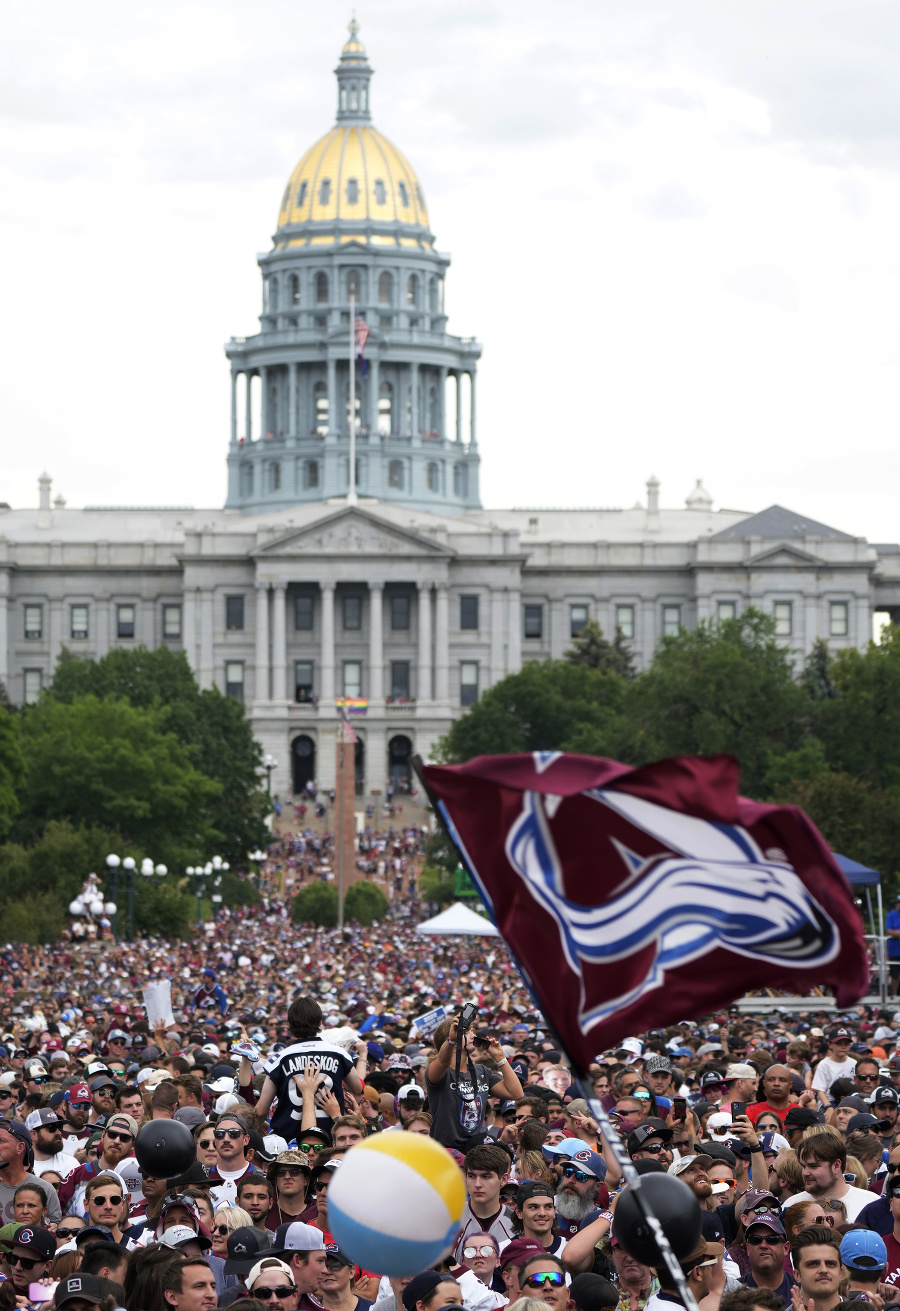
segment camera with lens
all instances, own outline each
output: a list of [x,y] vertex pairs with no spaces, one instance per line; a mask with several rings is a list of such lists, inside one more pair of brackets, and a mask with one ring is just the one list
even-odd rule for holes
[[466,1003],[460,1009],[457,1019],[457,1032],[463,1032],[469,1028],[474,1022],[477,1017],[478,1009],[474,1003]]

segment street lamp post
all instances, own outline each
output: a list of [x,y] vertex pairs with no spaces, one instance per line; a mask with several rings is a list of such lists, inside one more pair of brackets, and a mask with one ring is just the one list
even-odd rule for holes
[[[137,867],[135,859],[131,856],[121,859],[116,853],[110,853],[106,859],[107,871],[111,887],[112,903],[116,903],[121,869],[124,873],[126,881],[127,901],[127,929],[129,941],[134,938],[134,890]],[[140,872],[144,877],[151,878],[155,875],[163,878],[168,871],[164,864],[155,864],[150,858],[144,858],[141,863]],[[118,913],[116,908],[113,919],[113,932],[118,940]]]
[[263,765],[267,773],[267,791],[270,798],[272,794],[271,789],[271,775],[277,764],[277,760],[268,752],[264,758]]
[[213,893],[211,899],[214,904],[214,910],[223,901],[220,891],[222,875],[229,870],[230,864],[217,855],[204,865],[187,867],[186,874],[192,882],[197,898],[197,922],[198,928],[202,928],[203,921],[202,912],[202,902],[204,893],[208,880],[212,880]]
[[262,867],[266,859],[266,853],[257,847],[257,850],[249,854],[249,858],[254,864],[256,868],[256,873],[254,882],[258,890],[261,886],[261,875]]

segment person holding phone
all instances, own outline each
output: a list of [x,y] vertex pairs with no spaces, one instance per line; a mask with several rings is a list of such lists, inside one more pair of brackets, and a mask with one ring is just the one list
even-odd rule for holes
[[456,1068],[458,1015],[442,1021],[435,1031],[433,1039],[437,1054],[427,1068],[425,1085],[429,1106],[433,1119],[431,1136],[446,1147],[465,1152],[479,1134],[486,1137],[485,1116],[490,1096],[519,1101],[523,1095],[519,1079],[510,1066],[497,1037],[490,1038],[487,1053],[493,1065],[479,1063],[470,1057],[475,1050],[471,1028],[466,1029],[460,1052],[458,1074]]

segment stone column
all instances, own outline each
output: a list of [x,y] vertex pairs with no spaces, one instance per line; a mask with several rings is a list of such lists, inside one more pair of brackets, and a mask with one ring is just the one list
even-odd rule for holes
[[291,362],[288,366],[289,374],[289,392],[288,407],[289,411],[286,426],[286,434],[290,437],[294,437],[298,433],[297,410],[298,378],[299,364]]
[[321,621],[321,702],[333,702],[335,698],[335,656],[334,633],[334,607],[335,585],[331,583],[322,583],[321,590],[322,616]]
[[368,383],[370,403],[369,408],[369,445],[373,446],[379,441],[378,430],[378,408],[380,381],[379,376],[379,360],[376,354],[369,359],[369,372]]
[[268,366],[260,366],[259,372],[261,387],[261,403],[260,436],[262,440],[265,440],[269,431],[269,411],[268,388]]
[[446,429],[446,384],[448,373],[447,366],[441,365],[438,370],[438,383],[437,426],[440,436],[443,440],[447,436]]
[[[109,603],[107,599],[95,602],[95,619],[96,629],[95,644],[96,658],[101,658],[107,654],[109,649]],[[187,594],[185,594],[184,613],[184,637],[185,649],[191,669],[196,673],[196,643],[189,649],[186,643],[187,627]]]
[[8,691],[9,669],[9,642],[8,619],[8,604],[9,574],[7,570],[3,570],[0,574],[0,682]]
[[508,674],[517,673],[521,668],[521,643],[522,629],[521,606],[521,594],[519,588],[511,588],[508,595],[509,607],[508,632]]
[[419,621],[418,658],[417,701],[423,702],[432,700],[432,631],[431,608],[431,584],[420,581],[418,585],[418,617]]
[[414,362],[409,365],[410,373],[410,431],[413,445],[421,445],[419,413],[418,408],[418,364]]
[[63,617],[64,603],[60,600],[52,600],[49,606],[49,660],[51,677],[56,668],[63,643]]
[[503,648],[504,644],[504,597],[501,589],[491,589],[491,636],[490,659],[490,675],[489,686],[493,686],[503,678],[504,674]]
[[338,430],[338,409],[337,392],[336,361],[330,357],[327,361],[327,388],[329,412],[328,417],[328,434],[326,440],[333,439]]
[[238,373],[233,371],[231,375],[231,446],[237,446],[237,381]]
[[455,371],[456,393],[456,440],[457,444],[462,444],[462,371]]
[[272,700],[283,702],[286,698],[286,664],[287,660],[286,641],[286,582],[276,582],[274,589],[273,603],[272,674]]
[[449,700],[449,585],[445,582],[437,584],[435,638],[435,701],[446,704]]
[[256,680],[255,701],[266,701],[270,700],[269,671],[269,619],[268,584],[256,582],[256,645],[255,676]]
[[202,689],[210,689],[214,683],[214,663],[213,640],[214,608],[213,610],[214,595],[212,589],[207,588],[201,590],[200,599],[200,676],[199,681]]
[[369,593],[369,701],[380,703],[384,700],[384,662],[383,639],[383,588],[381,584],[370,584]]
[[474,448],[477,446],[476,419],[476,374],[473,369],[469,374],[470,378],[470,446]]
[[245,383],[245,441],[248,445],[252,440],[252,433],[253,429],[252,420],[252,373],[249,369],[244,371]]

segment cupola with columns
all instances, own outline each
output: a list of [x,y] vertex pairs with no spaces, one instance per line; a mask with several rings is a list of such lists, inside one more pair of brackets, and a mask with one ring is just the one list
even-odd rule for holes
[[355,18],[337,66],[338,104],[336,124],[302,155],[285,188],[271,250],[258,258],[264,291],[259,333],[230,340],[225,349],[231,365],[232,407],[227,508],[256,514],[345,495],[349,485],[350,388],[350,303],[370,329],[364,363],[355,364],[356,478],[358,495],[444,514],[479,508],[479,460],[476,431],[476,371],[482,348],[476,340],[448,334],[443,287],[450,257],[435,249],[422,187],[408,161],[371,123],[370,68]]

